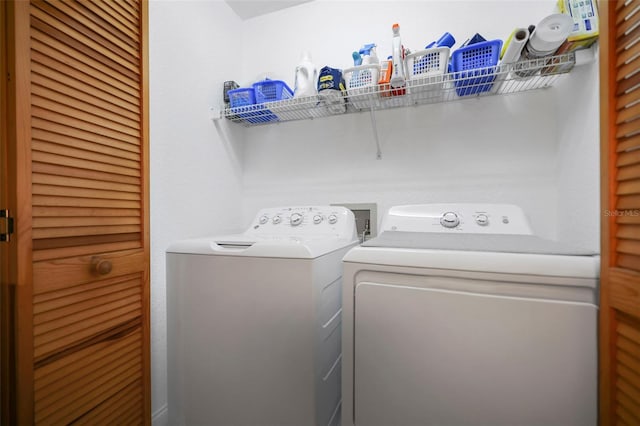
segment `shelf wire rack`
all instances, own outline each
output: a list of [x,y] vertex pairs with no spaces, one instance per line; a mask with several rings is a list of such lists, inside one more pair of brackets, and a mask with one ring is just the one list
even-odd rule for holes
[[472,70],[420,77],[419,75],[407,81],[405,86],[400,88],[392,88],[387,84],[377,84],[365,87],[357,87],[341,92],[337,91],[308,97],[301,97],[254,105],[231,108],[225,108],[222,115],[230,121],[246,126],[264,125],[297,120],[306,120],[343,114],[383,110],[393,108],[449,102],[488,96],[511,94],[550,87],[554,85],[557,79],[571,71],[575,65],[575,53],[568,53],[560,55]]

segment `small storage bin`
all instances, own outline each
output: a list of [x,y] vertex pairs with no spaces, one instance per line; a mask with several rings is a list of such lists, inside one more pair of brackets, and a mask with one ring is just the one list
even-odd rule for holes
[[277,117],[262,105],[255,105],[256,102],[254,88],[240,88],[229,91],[228,93],[230,104],[230,111],[236,116],[247,122],[255,124],[270,122],[278,119]]
[[502,44],[502,40],[492,40],[468,45],[453,52],[451,59],[451,68],[455,82],[456,92],[459,96],[466,96],[481,93],[491,90],[494,81],[496,77],[496,66],[498,62]]
[[255,93],[255,103],[258,104],[289,99],[293,97],[293,91],[288,87],[286,83],[280,80],[265,80],[253,84],[253,88]]
[[358,109],[365,109],[370,108],[377,98],[379,75],[380,77],[380,65],[376,64],[370,64],[366,65],[361,65],[343,70],[343,74],[346,84],[348,98],[351,105]]
[[228,91],[229,100],[231,108],[251,105],[255,105],[255,96],[253,88],[239,88]]
[[449,47],[438,47],[418,51],[407,55],[405,59],[405,66],[408,76],[407,87],[413,99],[420,100],[431,100],[436,101],[442,98],[444,94],[443,87],[444,77],[448,68],[450,49]]

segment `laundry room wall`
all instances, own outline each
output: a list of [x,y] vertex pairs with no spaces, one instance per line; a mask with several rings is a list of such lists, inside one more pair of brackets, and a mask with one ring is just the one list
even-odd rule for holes
[[599,119],[599,76],[596,48],[578,56],[578,61],[585,63],[574,69],[570,77],[559,84],[554,92],[556,97],[559,145],[556,165],[559,195],[558,206],[558,239],[599,252],[600,246],[600,224],[601,212],[600,208]]
[[167,396],[165,250],[172,241],[191,237],[216,234],[238,229],[245,224],[237,213],[240,209],[242,193],[241,178],[242,132],[235,134],[233,128],[218,132],[210,119],[209,107],[222,96],[221,82],[239,73],[239,62],[227,60],[238,56],[238,45],[229,42],[229,34],[233,34],[242,22],[225,3],[181,0],[165,1],[152,0],[149,5],[150,159],[151,199],[151,341],[152,413],[154,426],[166,424]]
[[[581,233],[598,232],[593,217],[592,197],[583,198],[581,180],[593,181],[598,169],[583,170],[579,164],[597,164],[597,134],[588,134],[579,144],[593,145],[582,153],[583,159],[572,156],[564,138],[576,122],[570,116],[582,115],[581,120],[597,121],[597,99],[586,97],[587,107],[574,105],[570,110],[558,110],[558,89],[553,88],[526,93],[375,112],[383,158],[377,161],[370,116],[366,113],[256,127],[245,130],[244,218],[247,223],[260,207],[275,205],[345,202],[376,202],[380,213],[395,204],[435,202],[500,202],[518,204],[526,211],[536,232],[545,237],[574,241],[574,227],[559,229],[560,209],[565,209],[569,203],[590,213]],[[243,28],[243,71],[240,82],[244,85],[265,77],[281,79],[293,86],[295,67],[302,51],[309,50],[318,68],[327,65],[339,68],[352,67],[351,52],[370,42],[378,43],[378,57],[384,58],[391,53],[392,24],[398,21],[403,44],[413,50],[420,49],[447,30],[457,38],[456,48],[477,32],[487,39],[505,39],[515,27],[536,24],[554,11],[556,1],[359,1],[337,2],[318,0],[313,2],[245,21]],[[593,81],[593,68],[583,72],[586,80]]]

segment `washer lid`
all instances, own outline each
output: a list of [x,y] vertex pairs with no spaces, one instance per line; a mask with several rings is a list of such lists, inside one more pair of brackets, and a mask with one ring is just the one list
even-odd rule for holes
[[326,237],[322,238],[307,238],[280,236],[248,236],[244,234],[230,235],[178,241],[170,245],[166,252],[175,253],[232,256],[279,258],[292,258],[313,259],[334,251],[357,244],[357,240],[352,240]]
[[445,269],[461,271],[483,272],[545,276],[586,278],[593,279],[599,277],[599,257],[591,251],[573,248],[563,244],[527,235],[487,235],[418,233],[384,232],[380,236],[365,243],[365,247],[355,247],[344,258],[344,262],[406,267]]

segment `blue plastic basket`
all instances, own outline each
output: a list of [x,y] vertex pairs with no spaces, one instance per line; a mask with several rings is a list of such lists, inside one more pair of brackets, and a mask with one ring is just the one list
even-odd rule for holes
[[255,94],[253,88],[239,88],[232,90],[228,91],[229,100],[231,108],[251,105],[255,105]]
[[251,88],[241,88],[232,90],[228,92],[229,100],[230,100],[231,112],[236,116],[250,123],[256,124],[269,122],[277,120],[277,117],[270,111],[262,105],[256,105],[255,92],[253,87]]
[[481,93],[491,90],[494,81],[496,77],[495,72],[495,67],[498,63],[499,58],[502,45],[502,40],[492,40],[468,45],[453,52],[451,59],[451,71],[455,73],[454,78],[456,93],[460,96],[466,96]]
[[283,100],[293,98],[293,92],[286,84],[286,83],[280,80],[265,80],[253,84],[253,88],[255,93],[255,103],[259,104],[263,103]]

